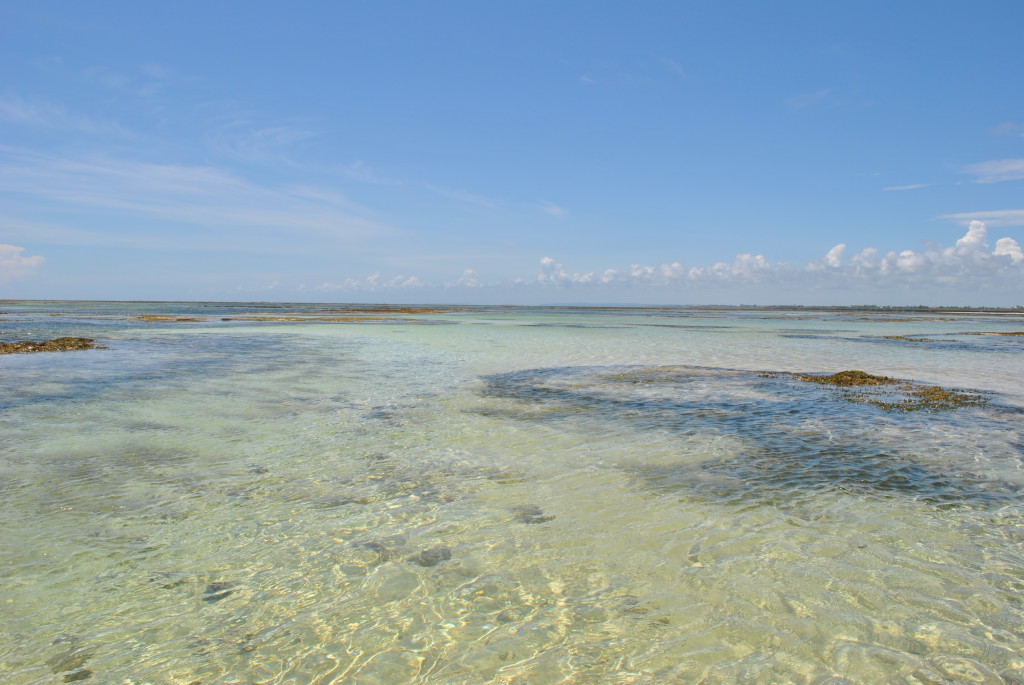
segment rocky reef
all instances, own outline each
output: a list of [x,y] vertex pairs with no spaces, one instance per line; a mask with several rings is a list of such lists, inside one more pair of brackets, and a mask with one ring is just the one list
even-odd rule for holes
[[50,340],[40,341],[32,341],[0,342],[0,354],[16,354],[36,352],[50,352],[95,349],[106,349],[102,346],[96,345],[94,339],[77,337],[61,337]]
[[[987,403],[987,398],[979,394],[956,389],[948,389],[937,386],[925,386],[908,381],[873,375],[860,370],[845,370],[828,376],[810,375],[795,375],[797,380],[833,386],[839,388],[843,394],[843,398],[852,402],[864,402],[890,412],[925,411],[940,411],[956,409],[962,407],[980,406]],[[847,390],[851,388],[879,388],[879,386],[888,386],[877,390],[869,390],[854,392]]]

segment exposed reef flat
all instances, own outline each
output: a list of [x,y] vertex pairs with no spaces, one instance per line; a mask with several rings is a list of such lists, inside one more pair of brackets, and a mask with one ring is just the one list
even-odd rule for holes
[[199,322],[206,321],[206,318],[187,317],[183,317],[168,315],[146,314],[135,317],[134,320],[153,322]]
[[270,315],[254,315],[250,316],[224,317],[220,321],[268,322],[340,322],[385,321],[398,320],[394,317],[366,316],[318,316],[314,315],[302,316],[298,316],[282,315],[278,316]]
[[1013,332],[978,332],[966,333],[970,335],[997,336],[1024,337],[1024,331],[1015,331]]
[[56,339],[41,341],[32,341],[0,342],[0,354],[16,354],[38,352],[50,352],[95,349],[106,349],[102,346],[96,345],[94,339],[74,337],[61,337]]
[[[948,389],[937,386],[927,386],[884,376],[877,376],[858,370],[846,370],[828,376],[812,375],[794,375],[797,380],[833,386],[842,390],[844,399],[853,402],[864,402],[888,411],[937,411],[950,410],[962,407],[981,406],[987,403],[987,398],[979,394],[956,389]],[[882,392],[870,391],[850,392],[847,388],[878,388],[886,385]]]

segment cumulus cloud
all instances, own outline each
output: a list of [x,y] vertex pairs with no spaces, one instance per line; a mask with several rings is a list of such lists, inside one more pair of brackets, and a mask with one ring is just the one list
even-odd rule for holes
[[385,278],[379,273],[375,273],[362,279],[347,278],[340,282],[324,282],[314,288],[320,291],[377,292],[389,290],[419,288],[427,285],[417,277],[399,274],[389,278]]
[[1024,179],[1024,158],[1014,158],[988,161],[968,165],[962,169],[964,173],[975,175],[975,183],[994,183],[1006,181]]
[[987,226],[975,219],[952,247],[932,246],[922,250],[906,249],[883,252],[874,247],[863,248],[844,263],[845,243],[836,244],[824,255],[801,268],[782,262],[771,263],[761,254],[740,253],[730,262],[720,262],[705,266],[685,266],[678,262],[650,265],[633,264],[624,269],[609,268],[602,272],[572,272],[549,256],[541,260],[539,273],[534,282],[543,286],[563,286],[579,284],[603,284],[687,286],[763,283],[777,285],[819,287],[956,286],[976,286],[999,283],[1024,288],[1024,252],[1014,238],[1004,237],[997,240],[993,250],[989,244]]
[[453,282],[445,285],[448,287],[464,287],[475,288],[482,287],[483,283],[479,279],[478,275],[472,268],[466,268],[460,278]]
[[562,289],[579,288],[594,292],[617,287],[691,290],[763,287],[765,292],[777,292],[781,289],[840,289],[855,292],[906,288],[915,292],[938,288],[970,289],[997,287],[1024,291],[1024,251],[1013,237],[1001,237],[991,246],[987,225],[976,220],[970,223],[963,234],[949,246],[929,245],[923,249],[893,249],[886,251],[870,246],[848,254],[847,243],[839,243],[803,266],[767,259],[764,255],[747,252],[737,254],[732,260],[703,265],[688,265],[678,261],[655,264],[639,264],[590,270],[572,270],[549,255],[539,259],[537,275],[508,281],[485,283],[474,269],[467,268],[454,280],[432,282],[405,275],[385,277],[378,273],[365,278],[323,283],[318,289],[328,291],[380,292],[410,288],[455,289],[513,286],[521,288]]
[[15,278],[27,275],[36,269],[45,259],[40,256],[25,257],[21,254],[26,248],[8,244],[0,244],[0,281],[5,282]]
[[836,269],[842,267],[842,258],[847,246],[842,243],[834,246],[823,257],[808,264],[807,269],[811,271],[820,271],[828,269]]
[[1024,261],[1024,255],[1018,243],[1012,238],[1008,237],[1004,237],[999,239],[996,243],[996,248],[993,253],[995,256],[1008,256],[1014,264]]

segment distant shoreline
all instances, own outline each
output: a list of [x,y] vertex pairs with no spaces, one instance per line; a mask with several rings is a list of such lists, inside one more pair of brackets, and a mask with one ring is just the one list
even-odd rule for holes
[[562,303],[537,305],[495,304],[381,303],[313,302],[223,301],[158,300],[0,299],[0,304],[14,305],[19,304],[35,305],[68,303],[125,304],[148,305],[185,304],[207,306],[242,306],[271,309],[343,307],[355,310],[397,310],[414,308],[437,310],[437,313],[460,310],[465,311],[503,309],[524,309],[628,311],[766,311],[873,313],[993,314],[1024,315],[1024,306],[1020,305],[1010,307],[986,306],[880,305],[797,305],[791,304],[767,305],[683,304],[679,305]]

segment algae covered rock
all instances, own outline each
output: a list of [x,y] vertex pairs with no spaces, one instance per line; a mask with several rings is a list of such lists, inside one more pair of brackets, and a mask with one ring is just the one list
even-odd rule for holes
[[50,340],[37,341],[0,342],[0,354],[15,354],[37,352],[49,352],[94,349],[105,349],[101,345],[96,345],[94,339],[77,337],[61,337]]
[[883,376],[876,376],[860,370],[847,370],[838,372],[829,376],[823,376],[805,375],[799,376],[799,380],[843,387],[860,386],[873,386],[894,384],[898,382],[894,379]]
[[851,402],[863,402],[889,412],[927,411],[931,412],[951,410],[963,407],[981,406],[987,403],[987,398],[980,394],[957,389],[948,389],[937,386],[927,386],[904,380],[870,374],[860,370],[846,370],[828,376],[810,375],[796,375],[796,380],[833,386],[839,389],[843,398]]

